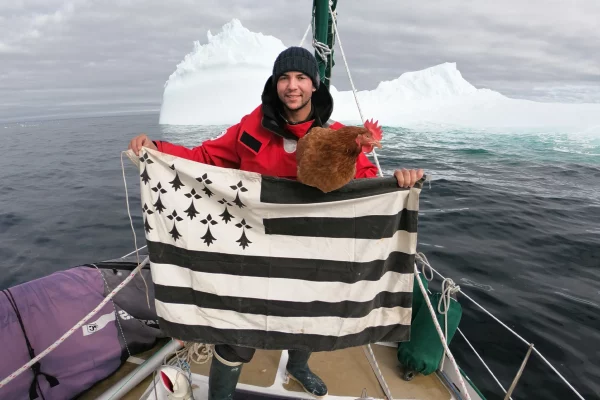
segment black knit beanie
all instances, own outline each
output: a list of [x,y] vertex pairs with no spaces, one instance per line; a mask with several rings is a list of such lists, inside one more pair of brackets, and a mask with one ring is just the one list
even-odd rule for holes
[[289,48],[281,52],[275,61],[272,72],[274,86],[276,84],[280,76],[289,71],[296,71],[304,73],[312,80],[314,87],[318,89],[320,82],[318,67],[316,59],[313,54],[303,47],[289,47]]

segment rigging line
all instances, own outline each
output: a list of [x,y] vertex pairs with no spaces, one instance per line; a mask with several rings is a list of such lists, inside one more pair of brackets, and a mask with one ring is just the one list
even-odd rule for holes
[[[416,280],[423,295],[425,301],[427,305],[441,342],[447,355],[451,362],[459,379],[460,384],[467,400],[471,400],[470,396],[455,359],[450,350],[440,326],[437,320],[435,312],[421,280],[417,278]],[[414,267],[415,276],[419,277],[418,276],[419,272],[415,262]]]
[[462,332],[460,328],[456,328],[462,337],[472,350],[482,363],[496,382],[506,395],[507,391],[500,382],[480,355],[479,354],[474,347]]
[[308,33],[311,29],[312,23],[309,23],[309,24],[299,45],[299,47],[302,47],[305,40],[308,34]]
[[148,263],[148,256],[146,259],[133,270],[130,275],[117,286],[100,304],[68,331],[51,345],[34,358],[17,370],[12,373],[1,381],[0,382],[0,388],[3,387],[29,368],[34,364],[51,352],[62,343],[91,318],[115,296],[125,285],[129,283],[145,264]]
[[[74,326],[70,329],[51,345],[24,365],[9,375],[0,382],[0,388],[2,388],[37,362],[51,352],[73,334],[77,330],[98,312],[124,287],[132,280],[135,276],[149,261],[149,257],[146,257],[130,274],[127,278],[122,281],[111,293],[106,296],[104,300],[87,315]],[[139,253],[137,253],[137,240],[134,229],[131,214],[129,213],[130,221],[134,236],[134,240],[138,259],[139,261]],[[127,189],[122,155],[126,152],[121,152],[121,162],[126,193],[127,195]],[[128,211],[129,212],[129,206],[128,195],[126,199]],[[148,293],[146,291],[148,303],[149,306]]]
[[147,247],[147,245],[145,245],[141,247],[121,257],[122,258],[128,257],[129,256],[137,252],[138,251],[143,249]]
[[[352,88],[352,89],[362,123],[364,124],[365,120],[359,103],[355,86],[351,76],[350,70],[347,61],[342,45],[341,39],[337,27],[335,16],[330,3],[329,5],[329,9],[332,20],[332,25],[334,29],[335,35],[339,43],[340,50],[342,54],[342,56],[346,69]],[[373,149],[372,153],[378,169],[380,177],[383,177],[383,173],[381,168],[379,162],[375,149]]]
[[[478,303],[461,290],[462,295],[469,300],[497,322],[508,330],[516,337],[528,346],[532,345],[531,344],[495,316],[493,314]],[[586,400],[566,379],[539,351],[536,347],[533,347],[533,353],[534,351],[573,392],[576,396],[582,400]],[[418,253],[416,258],[422,262],[427,262],[428,267],[444,280],[446,278],[429,264],[425,259],[421,258],[423,253]]]
[[[445,339],[448,335],[448,313],[452,300],[452,295],[460,291],[460,286],[455,285],[454,281],[450,278],[446,278],[442,283],[442,293],[440,299],[438,303],[438,313],[444,315],[444,328]],[[442,356],[440,367],[443,370],[445,358]]]

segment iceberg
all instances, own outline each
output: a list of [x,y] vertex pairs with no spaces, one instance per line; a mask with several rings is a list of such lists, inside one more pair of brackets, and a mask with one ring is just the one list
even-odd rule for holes
[[[382,125],[411,128],[421,127],[502,129],[507,128],[553,129],[568,130],[595,129],[600,127],[600,104],[546,103],[510,98],[490,89],[477,88],[463,78],[455,63],[447,62],[418,71],[403,73],[394,80],[380,82],[376,89],[357,91],[357,96],[364,119],[376,118]],[[159,124],[178,125],[221,125],[234,124],[260,104],[260,98],[266,79],[270,76],[273,62],[279,53],[288,46],[275,37],[253,32],[244,27],[238,19],[233,19],[222,27],[222,31],[215,35],[207,33],[207,43],[194,42],[194,48],[178,65],[165,84],[159,120]],[[338,91],[333,84],[330,89],[334,100],[334,110],[332,118],[348,124],[361,124],[361,117],[352,91]],[[339,59],[338,66],[334,72],[334,79],[348,79]]]
[[222,32],[213,36],[209,30],[207,34],[208,43],[203,45],[196,41],[192,52],[187,55],[170,76],[165,85],[159,120],[159,124],[182,125],[217,125],[238,123],[241,117],[255,109],[261,103],[261,95],[266,79],[270,76],[273,63],[278,54],[287,47],[278,39],[258,33],[251,32],[241,24],[240,20],[234,19],[222,27]]

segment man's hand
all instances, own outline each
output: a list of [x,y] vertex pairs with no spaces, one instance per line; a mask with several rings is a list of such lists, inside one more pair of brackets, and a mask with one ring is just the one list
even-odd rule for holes
[[402,170],[396,170],[394,174],[400,187],[412,187],[417,181],[423,177],[424,173],[422,169],[416,170],[407,170],[403,168]]
[[148,137],[146,134],[141,134],[130,141],[128,148],[129,149],[133,150],[136,155],[139,155],[139,152],[143,146],[151,149],[157,150],[157,148],[154,144]]

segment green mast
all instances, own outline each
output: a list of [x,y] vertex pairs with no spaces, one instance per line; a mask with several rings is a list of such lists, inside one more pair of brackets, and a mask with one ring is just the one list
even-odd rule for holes
[[[334,38],[333,24],[329,9],[329,0],[313,0],[313,34],[316,41],[320,43],[326,44],[328,48],[332,49],[330,54],[327,55],[326,60],[323,59],[316,48],[315,52],[315,56],[318,62],[319,72],[322,84],[329,88],[332,69],[335,64],[333,60],[333,50]],[[337,5],[337,0],[332,0],[331,3],[332,3],[331,7],[334,13]]]

